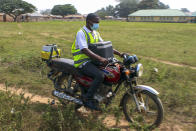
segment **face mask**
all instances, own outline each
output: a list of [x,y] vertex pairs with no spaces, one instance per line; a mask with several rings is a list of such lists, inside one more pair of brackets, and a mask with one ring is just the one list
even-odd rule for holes
[[99,24],[98,23],[94,23],[92,27],[91,25],[91,29],[93,30],[97,30],[99,28]]

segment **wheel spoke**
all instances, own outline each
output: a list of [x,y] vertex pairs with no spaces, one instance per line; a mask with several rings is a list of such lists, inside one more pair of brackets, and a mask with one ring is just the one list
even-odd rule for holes
[[146,96],[145,102],[145,106],[148,111],[149,106],[148,105],[149,100],[149,96]]
[[157,99],[155,97],[157,96],[152,95],[148,92],[142,91],[136,95],[141,111],[140,113],[137,109],[137,107],[133,99],[129,96],[129,98],[127,98],[126,107],[127,114],[129,119],[134,123],[138,123],[139,128],[140,127],[148,125],[147,126],[149,127],[154,126],[154,125],[160,116],[161,115],[159,111],[159,105],[157,103]]

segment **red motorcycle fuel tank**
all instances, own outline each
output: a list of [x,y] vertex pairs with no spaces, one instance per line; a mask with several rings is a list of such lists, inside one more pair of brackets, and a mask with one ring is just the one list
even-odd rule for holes
[[[101,67],[100,70],[102,70],[104,72],[104,76],[105,76],[104,80],[110,83],[114,84],[118,83],[118,82],[120,78],[120,67],[117,63],[115,66],[111,66],[105,67],[107,68]],[[84,76],[75,76],[76,81],[85,87],[89,87],[91,84],[93,80],[93,79],[87,76],[83,75]]]
[[107,68],[103,68],[101,69],[104,73],[105,77],[105,81],[106,81],[110,83],[114,83],[112,84],[118,83],[118,82],[120,78],[120,67],[117,63],[116,65],[105,67]]

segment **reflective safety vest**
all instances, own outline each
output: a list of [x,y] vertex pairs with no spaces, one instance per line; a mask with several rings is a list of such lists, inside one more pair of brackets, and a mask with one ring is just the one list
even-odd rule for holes
[[[82,52],[79,48],[80,47],[76,48],[75,42],[76,44],[76,38],[72,46],[72,54],[74,58],[74,66],[77,68],[78,67],[85,62],[90,60],[90,58],[86,55],[83,53]],[[96,43],[100,41],[100,34],[96,31],[94,31],[94,36],[95,34],[94,38],[90,32],[88,34],[86,30],[82,28],[81,30],[84,32],[88,46],[89,44],[93,44]]]

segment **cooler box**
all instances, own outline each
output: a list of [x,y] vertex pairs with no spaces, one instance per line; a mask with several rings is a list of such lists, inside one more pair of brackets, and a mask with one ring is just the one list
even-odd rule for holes
[[[112,42],[110,41],[103,41],[105,42],[100,42],[92,44],[87,45],[89,46],[88,48],[93,52],[98,55],[107,59],[113,58],[114,57],[113,55],[113,51]],[[92,63],[93,63],[98,66],[102,65],[99,61],[93,60],[92,59]]]
[[88,45],[90,50],[96,54],[102,57],[107,58],[113,58],[113,51],[112,42],[110,41],[105,41],[103,42],[99,42],[94,44],[90,44]]

